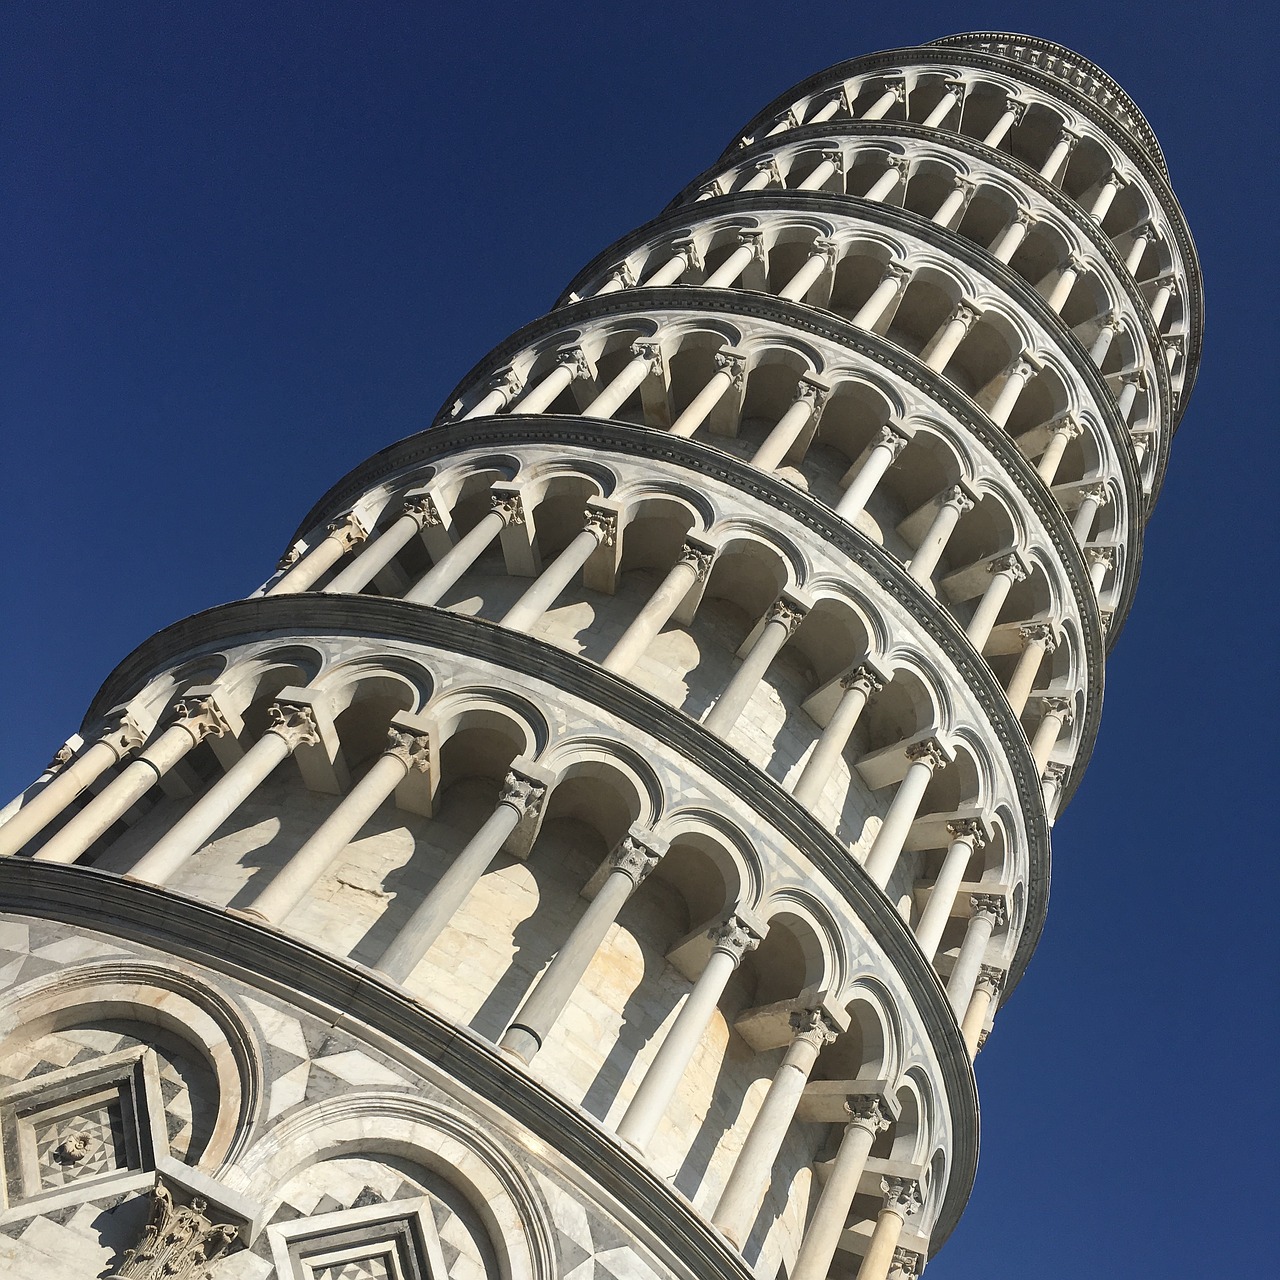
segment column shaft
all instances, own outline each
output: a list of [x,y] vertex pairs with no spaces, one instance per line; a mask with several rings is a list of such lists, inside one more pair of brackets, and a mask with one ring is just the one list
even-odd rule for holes
[[908,566],[908,575],[915,581],[923,585],[928,584],[964,511],[970,509],[973,503],[959,490],[960,497],[949,496],[940,506],[931,524]]
[[895,794],[866,859],[865,869],[870,877],[881,889],[885,887],[896,866],[909,831],[941,756],[937,753],[929,752],[912,760]]
[[670,428],[670,434],[686,438],[691,437],[703,423],[712,410],[734,382],[736,374],[731,366],[717,371],[677,418]]
[[945,854],[928,901],[915,930],[918,944],[928,960],[933,961],[952,912],[960,885],[963,881],[975,848],[976,823],[957,824]]
[[551,606],[573,578],[583,567],[602,541],[602,531],[593,524],[581,531],[542,573],[503,617],[501,625],[516,630],[526,630],[535,624],[545,611]]
[[1041,665],[1048,648],[1048,642],[1038,634],[1025,640],[1024,646],[1009,682],[1007,694],[1010,705],[1016,715],[1020,715],[1033,688]]
[[531,414],[542,413],[569,387],[579,372],[574,364],[561,362],[536,384],[527,390],[523,397],[515,405],[515,412]]
[[779,291],[779,297],[787,300],[802,301],[811,288],[822,275],[827,268],[831,258],[830,251],[819,250],[811,255],[785,286]]
[[969,1002],[989,943],[999,916],[995,911],[983,906],[980,898],[974,897],[974,913],[970,918],[955,964],[947,983],[947,995],[957,1019],[961,1018]]
[[806,1231],[789,1280],[826,1280],[848,1220],[849,1213],[875,1137],[875,1128],[855,1121],[846,1126],[833,1166]]
[[857,1275],[856,1280],[887,1280],[894,1256],[905,1225],[903,1217],[892,1209],[886,1208],[881,1210]]
[[710,275],[703,282],[703,288],[727,288],[732,286],[758,252],[758,245],[754,241],[740,246]]
[[609,653],[602,664],[606,669],[621,675],[627,674],[663,628],[701,573],[709,567],[709,556],[704,562],[695,551],[678,560]]
[[842,694],[837,706],[808,759],[791,793],[797,802],[809,809],[816,802],[836,763],[840,758],[872,692],[882,687],[880,681],[863,668],[852,678]]
[[880,432],[863,465],[843,493],[836,509],[838,515],[852,523],[863,510],[891,465],[906,444],[908,437],[891,427],[884,427]]
[[508,523],[509,514],[499,507],[488,513],[465,535],[421,578],[405,593],[404,600],[429,606],[437,603],[458,580],[475,562]]
[[622,406],[633,392],[639,388],[653,368],[653,356],[640,354],[635,356],[593,400],[583,411],[583,417],[611,418]]
[[1010,565],[996,569],[992,574],[991,581],[974,613],[966,630],[968,637],[976,649],[981,652],[993,628],[1001,610],[1015,582],[1025,577],[1020,568]]
[[772,471],[781,463],[816,411],[816,396],[801,394],[788,408],[756,451],[751,460],[752,464],[762,470]]
[[421,531],[424,521],[423,516],[407,512],[400,516],[377,537],[347,566],[322,589],[326,593],[355,593],[367,586],[386,565]]
[[889,306],[905,286],[908,276],[907,270],[894,264],[867,300],[852,319],[851,323],[859,327],[870,330],[881,320]]
[[784,607],[783,611],[770,617],[754,644],[725,689],[703,720],[705,727],[723,737],[730,732],[760,683],[773,660],[786,642],[799,619],[791,610]]

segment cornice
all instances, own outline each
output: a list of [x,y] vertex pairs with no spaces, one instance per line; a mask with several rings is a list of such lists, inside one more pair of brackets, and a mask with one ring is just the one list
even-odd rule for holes
[[737,151],[739,141],[797,100],[859,73],[912,64],[969,66],[994,72],[1011,79],[1019,79],[1053,97],[1059,97],[1121,147],[1149,183],[1171,225],[1187,270],[1191,309],[1195,323],[1191,326],[1193,351],[1188,351],[1189,376],[1184,385],[1183,407],[1190,396],[1199,364],[1203,327],[1203,282],[1198,258],[1187,220],[1173,191],[1165,168],[1103,109],[1059,79],[1024,63],[952,45],[908,46],[848,60],[810,76],[773,100],[740,131],[721,155],[722,162]]
[[[848,891],[854,904],[870,899],[876,918],[890,921],[895,947],[935,985],[937,980],[899,916],[839,842],[767,774],[690,717],[628,681],[579,656],[485,620],[391,598],[301,593],[236,601],[196,614],[156,633],[116,667],[93,700],[83,723],[86,729],[142,687],[150,676],[182,653],[246,635],[267,632],[292,635],[329,629],[418,643],[508,666],[546,671],[557,686],[675,746],[735,794],[751,798],[757,812],[799,847],[811,851],[839,890]],[[1028,838],[1027,920],[1012,962],[1006,994],[1019,982],[1041,933],[1047,908],[1051,860],[1050,839],[1040,780],[1022,727],[993,673],[950,617],[927,607],[932,601],[885,553],[849,529],[843,540],[876,583],[906,608],[932,617],[927,630],[954,664],[981,707],[1008,762]],[[632,428],[640,453],[647,452],[644,430]],[[1084,759],[1071,771],[1074,782],[1084,770]],[[1089,724],[1090,743],[1097,723]],[[1087,704],[1086,719],[1097,705]]]
[[[685,286],[662,289],[623,290],[569,304],[530,322],[489,353],[457,384],[444,403],[451,406],[467,388],[495,372],[534,340],[588,319],[631,311],[646,316],[654,309],[750,316],[827,339],[895,373],[952,414],[997,458],[1043,523],[1064,568],[1086,630],[1086,646],[1102,654],[1101,621],[1080,548],[1063,513],[1035,471],[1010,440],[974,403],[944,378],[904,349],[829,312],[763,294]],[[1118,638],[1135,592],[1142,559],[1142,495],[1131,455],[1119,451],[1126,502],[1136,516],[1127,549],[1126,570],[1107,644]],[[336,492],[375,461],[385,450],[358,467],[313,506],[294,538],[304,533],[336,504]],[[1098,406],[1108,429],[1114,431],[1120,417],[1109,394]],[[815,506],[829,513],[827,522],[843,525],[828,508],[815,501]],[[450,425],[438,417],[435,429]]]
[[[1058,209],[1087,240],[1104,261],[1135,309],[1149,350],[1156,354],[1149,371],[1157,380],[1162,417],[1170,429],[1160,432],[1161,450],[1152,491],[1153,501],[1162,486],[1169,442],[1176,431],[1190,396],[1191,382],[1184,383],[1184,395],[1176,411],[1159,333],[1147,302],[1110,240],[1077,204],[1017,158],[960,135],[899,122],[864,122],[858,121],[801,126],[770,139],[761,139],[739,151],[736,163],[776,151],[782,138],[799,141],[848,136],[891,140],[906,139],[975,156],[1035,191],[1041,198]],[[666,209],[689,208],[698,203],[712,204],[733,196],[696,201],[692,198],[702,185],[724,171],[720,162],[702,172],[676,196]],[[858,208],[874,203],[857,196],[826,193],[830,198]],[[1191,338],[1198,362],[1200,328],[1193,324]]]
[[[676,226],[693,226],[712,214],[753,213],[759,211],[819,213],[884,226],[924,241],[974,269],[1057,336],[1071,365],[1101,405],[1111,402],[1113,394],[1076,333],[1029,282],[977,243],[960,237],[914,212],[882,202],[827,192],[771,189],[732,193],[696,204],[670,206],[657,217],[606,248],[577,273],[555,303],[557,309],[570,304],[570,291],[605,270],[648,238]],[[1156,368],[1162,422],[1173,421],[1171,388],[1161,348],[1150,345],[1156,332],[1144,299],[1137,295],[1137,314],[1147,327],[1144,333],[1152,366]],[[1132,460],[1132,446],[1127,428],[1120,439],[1112,441],[1118,453]],[[1153,489],[1150,505],[1141,499],[1134,516],[1145,521],[1158,493]],[[1132,296],[1136,291],[1127,272],[1119,278],[1120,287]],[[822,316],[836,314],[812,303],[796,302]],[[754,297],[754,292],[730,287],[727,292]],[[1161,452],[1167,452],[1168,432],[1161,432]]]
[[[581,1110],[563,1101],[479,1037],[437,1015],[370,970],[328,954],[290,935],[170,891],[80,866],[55,866],[22,859],[0,859],[0,909],[86,928],[153,947],[229,977],[273,991],[285,990],[305,1003],[317,1003],[332,1013],[333,1021],[374,1032],[382,1051],[401,1050],[443,1071],[563,1155],[637,1217],[697,1274],[720,1280],[751,1280],[752,1272],[743,1259],[678,1192]],[[953,1197],[948,1186],[946,1231],[952,1229],[971,1187],[976,1158],[976,1098],[970,1081],[967,1135],[975,1149],[967,1167],[959,1164],[952,1175],[965,1194]]]

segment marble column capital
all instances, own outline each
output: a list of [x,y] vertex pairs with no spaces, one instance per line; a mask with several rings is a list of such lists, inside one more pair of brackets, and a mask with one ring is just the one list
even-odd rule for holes
[[907,747],[905,752],[907,760],[913,763],[926,763],[934,774],[945,768],[948,762],[946,750],[936,737],[929,737]]
[[536,814],[544,802],[547,794],[547,786],[511,768],[505,775],[499,797],[499,803],[513,808],[522,820]]
[[592,533],[597,539],[598,544],[603,547],[613,547],[616,542],[618,527],[618,513],[611,509],[589,506],[584,511],[584,529]]
[[689,565],[695,572],[695,582],[705,582],[709,576],[714,560],[714,551],[708,547],[703,547],[687,541],[681,547],[677,563]]
[[611,870],[617,870],[628,876],[632,882],[633,887],[638,887],[658,864],[666,847],[647,844],[634,834],[630,834],[621,841],[609,855],[608,864]]
[[737,966],[746,954],[758,947],[762,939],[760,935],[740,917],[734,915],[711,927],[707,934],[713,944],[713,951],[719,951],[731,957]]
[[997,966],[984,964],[980,966],[974,989],[980,991],[994,999],[1000,994],[1007,975],[1006,970]]
[[828,1014],[819,1008],[793,1011],[789,1016],[789,1025],[793,1041],[803,1041],[818,1050],[838,1039],[839,1030]]
[[842,676],[839,682],[842,688],[846,690],[860,690],[868,699],[883,690],[885,682],[876,672],[866,665],[859,665],[858,667]]
[[430,763],[430,739],[427,733],[416,733],[392,724],[388,731],[388,739],[385,754],[394,755],[405,765],[407,772],[428,772]]
[[299,703],[276,702],[269,705],[267,709],[270,722],[267,731],[283,738],[291,751],[301,746],[317,745],[321,740],[319,725],[313,707]]
[[519,526],[525,524],[526,519],[521,494],[505,492],[492,494],[490,499],[491,511],[500,514],[507,526]]
[[887,1176],[881,1178],[881,1191],[884,1198],[884,1208],[899,1214],[905,1221],[922,1207],[922,1198],[918,1181],[911,1178]]
[[946,829],[953,841],[968,843],[972,850],[977,851],[983,848],[987,842],[987,836],[982,822],[977,819],[964,819],[947,822]]
[[1008,918],[1006,901],[1002,895],[978,893],[970,896],[971,920],[988,920],[994,927],[1003,927],[1007,922]]
[[368,529],[360,518],[352,511],[327,525],[326,536],[339,542],[344,551],[349,551],[366,540],[368,536]]
[[176,701],[172,708],[176,724],[181,724],[193,737],[198,744],[209,736],[224,737],[229,731],[229,725],[219,708],[212,694],[198,697],[188,697]]

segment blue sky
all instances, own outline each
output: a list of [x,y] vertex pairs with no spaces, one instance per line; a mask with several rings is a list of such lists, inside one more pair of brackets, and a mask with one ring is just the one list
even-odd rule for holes
[[373,450],[426,425],[457,379],[495,342],[547,308],[580,264],[664,205],[765,101],[814,70],[849,56],[971,29],[1030,30],[1089,55],[1124,85],[1155,127],[1203,258],[1209,321],[1202,371],[1149,532],[1138,601],[1110,663],[1103,729],[1087,778],[1055,833],[1055,880],[1045,940],[978,1062],[985,1117],[981,1168],[969,1212],[929,1275],[953,1279],[1261,1275],[1274,1255],[1276,982],[1275,732],[1277,418],[1269,385],[1276,343],[1274,76],[1275,17],[1264,6],[1103,4],[686,4],[427,7],[407,4],[63,4],[9,6],[0,23],[0,107],[6,120],[0,211],[0,418],[6,515],[0,792],[20,789],[72,730],[105,674],[147,635],[183,615],[246,593],[265,577],[314,497]]

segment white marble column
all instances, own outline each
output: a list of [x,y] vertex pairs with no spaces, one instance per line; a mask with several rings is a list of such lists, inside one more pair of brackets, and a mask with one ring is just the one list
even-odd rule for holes
[[1077,255],[1071,254],[1047,297],[1048,306],[1056,313],[1061,313],[1078,279],[1086,271],[1086,263]]
[[1092,532],[1098,510],[1107,505],[1110,499],[1108,489],[1105,484],[1098,483],[1089,486],[1081,490],[1081,501],[1072,519],[1072,529],[1078,543],[1083,544],[1088,541]]
[[1007,689],[1008,700],[1015,715],[1020,715],[1035,684],[1044,657],[1056,650],[1057,640],[1053,626],[1049,623],[1038,622],[1025,625],[1018,629],[1023,643],[1023,648],[1010,679]]
[[785,186],[775,158],[770,157],[756,163],[756,174],[739,189],[745,191],[759,190],[774,186]]
[[803,265],[779,292],[779,298],[794,301],[803,301],[810,290],[827,270],[832,269],[836,261],[837,246],[830,238],[818,237],[813,241],[813,251]]
[[1016,552],[996,557],[987,564],[991,579],[966,629],[966,634],[977,651],[981,653],[1013,586],[1017,583],[1026,580],[1029,573]]
[[794,400],[753,455],[750,462],[761,470],[771,471],[781,464],[806,429],[818,418],[830,392],[829,384],[811,376],[801,376],[798,381]]
[[849,1119],[845,1126],[837,1153],[803,1238],[794,1264],[789,1273],[789,1280],[826,1280],[846,1225],[870,1151],[877,1136],[889,1127],[890,1121],[879,1094],[849,1095],[845,1104]]
[[402,514],[384,530],[369,542],[361,553],[323,588],[324,594],[357,593],[371,582],[415,536],[428,526],[438,526],[443,522],[430,496],[424,494],[407,499],[402,505]]
[[569,347],[558,350],[555,357],[555,366],[536,383],[527,389],[514,406],[513,412],[532,414],[542,413],[576,380],[589,380],[595,375],[583,350],[578,347]]
[[692,239],[685,238],[674,241],[672,245],[672,256],[648,278],[641,281],[641,287],[651,288],[666,287],[677,283],[689,269],[701,269],[702,261],[696,245]]
[[1040,171],[1041,176],[1060,187],[1068,158],[1080,139],[1080,135],[1069,129],[1063,128],[1058,140],[1050,152]]
[[635,287],[637,278],[625,262],[613,268],[606,279],[605,283],[597,290],[595,296],[601,296]]
[[937,738],[929,737],[906,748],[908,767],[890,804],[864,864],[866,872],[877,886],[884,890],[896,866],[911,826],[916,817],[925,793],[935,773],[946,767],[948,757]]
[[882,1177],[881,1188],[884,1197],[883,1206],[879,1214],[867,1249],[855,1280],[887,1280],[900,1252],[898,1246],[906,1221],[922,1207],[922,1200],[918,1182],[910,1178]]
[[957,80],[950,80],[945,82],[945,91],[938,103],[923,122],[923,127],[930,128],[938,128],[946,118],[962,101],[964,92],[964,84]]
[[1119,313],[1112,310],[1102,321],[1089,352],[1090,357],[1094,364],[1101,367],[1113,341],[1123,327],[1123,321]]
[[803,123],[808,124],[822,123],[834,117],[844,103],[842,94],[837,94],[810,115]]
[[462,420],[467,420],[501,413],[524,389],[523,379],[511,369],[507,369],[495,376],[491,381],[489,391],[469,411],[462,415]]
[[741,244],[703,282],[703,288],[729,288],[733,286],[746,268],[753,260],[764,261],[763,232],[756,230],[743,230],[736,233]]
[[982,822],[974,819],[963,819],[946,823],[946,827],[950,840],[928,901],[915,929],[916,939],[927,960],[933,961],[954,907],[956,898],[974,853],[982,849],[987,841]]
[[1095,221],[1101,224],[1112,205],[1119,191],[1127,184],[1127,179],[1116,170],[1112,170],[1101,186],[1088,212]]
[[1125,259],[1125,267],[1131,275],[1135,274],[1143,259],[1148,248],[1160,238],[1152,225],[1148,224],[1138,228],[1135,232]]
[[507,773],[494,811],[454,860],[381,955],[375,967],[400,984],[405,982],[476,886],[509,837],[523,821],[535,816],[546,798],[548,787],[512,769]]
[[361,520],[352,512],[328,525],[326,536],[313,548],[295,562],[281,578],[265,591],[265,595],[293,594],[307,590],[345,555],[367,538],[367,531]]
[[1005,899],[999,894],[978,893],[970,897],[971,915],[953,968],[947,982],[947,995],[958,1022],[968,1007],[991,937],[996,927],[1003,927],[1007,922],[1007,910]]
[[584,529],[568,544],[507,612],[502,619],[502,625],[513,630],[528,631],[555,601],[600,546],[614,546],[618,530],[617,512],[587,507]]
[[602,663],[605,669],[620,675],[627,675],[669,620],[692,587],[709,576],[714,555],[710,548],[686,542],[675,564],[613,647]]
[[1056,812],[1057,802],[1063,791],[1069,767],[1062,763],[1051,762],[1042,773],[1042,797],[1051,825]]
[[167,773],[197,745],[210,736],[223,736],[228,730],[228,725],[212,696],[178,701],[173,708],[175,720],[34,855],[36,860],[67,864],[73,863]]
[[758,946],[760,938],[736,915],[708,931],[713,944],[710,956],[644,1076],[617,1129],[618,1137],[643,1151],[654,1133],[707,1030],[727,983],[746,953]]
[[868,666],[862,665],[840,679],[841,697],[792,790],[795,801],[810,809],[818,798],[836,763],[842,756],[850,736],[870,698],[884,689],[884,680]]
[[976,189],[976,184],[971,178],[957,174],[953,181],[953,187],[931,220],[937,225],[947,228],[953,228],[967,206]]
[[1163,278],[1157,282],[1157,288],[1150,304],[1151,315],[1157,329],[1162,322],[1170,301],[1177,296],[1177,279],[1171,275]]
[[714,358],[717,371],[671,425],[670,434],[684,438],[692,437],[726,393],[733,387],[741,388],[745,380],[746,358],[741,352],[720,351]]
[[833,176],[844,173],[845,161],[843,153],[838,149],[828,149],[821,152],[821,161],[795,189],[805,191],[820,190]]
[[894,105],[905,101],[905,84],[900,81],[888,81],[884,90],[862,116],[862,120],[873,121],[883,119]]
[[631,349],[633,357],[599,393],[582,412],[582,417],[609,418],[618,412],[634,392],[651,376],[661,377],[665,366],[659,342],[646,340],[633,343]]
[[983,141],[985,145],[994,148],[998,148],[1014,124],[1020,122],[1026,114],[1026,104],[1010,97],[1003,113]]
[[0,828],[0,856],[11,856],[22,849],[87,788],[120,760],[143,744],[145,735],[130,715],[120,713],[113,723],[92,743],[60,768],[44,788],[14,813]]
[[895,157],[888,158],[886,170],[867,192],[864,198],[869,201],[881,202],[887,199],[900,184],[906,185],[909,177],[909,161],[904,157]]
[[971,1058],[976,1057],[991,1005],[1001,991],[1006,975],[1005,970],[985,964],[980,967],[961,1025],[961,1033]]
[[861,467],[846,488],[836,508],[837,514],[852,524],[863,510],[891,465],[909,441],[909,437],[896,426],[890,424],[881,428]]
[[720,696],[704,717],[703,726],[723,737],[727,736],[750,700],[775,657],[803,619],[806,610],[794,601],[779,599],[769,609],[766,622],[747,655]]
[[771,1182],[775,1160],[793,1122],[803,1091],[822,1048],[837,1039],[837,1029],[823,1011],[812,1009],[790,1014],[792,1039],[761,1104],[718,1201],[712,1220],[725,1236],[739,1246],[745,1243]]
[[436,564],[405,593],[405,601],[428,605],[436,604],[479,558],[494,539],[509,525],[524,525],[525,515],[520,495],[515,494],[493,495],[491,510],[439,560]]
[[974,501],[961,485],[954,485],[942,495],[941,501],[933,520],[908,565],[908,575],[919,584],[928,585],[953,533],[963,514],[974,508]]
[[289,703],[274,703],[268,709],[271,723],[256,743],[188,809],[186,813],[138,859],[128,873],[129,877],[160,885],[165,884],[267,778],[279,764],[301,746],[320,743],[320,734],[314,711],[308,706]]
[[527,1064],[533,1060],[571,999],[626,901],[657,865],[667,845],[632,833],[610,854],[606,879],[549,965],[536,980],[500,1041],[500,1048]]
[[998,426],[1006,425],[1023,391],[1029,382],[1043,370],[1043,365],[1039,359],[1030,353],[1023,353],[1014,362],[1008,372],[1007,378],[990,409],[988,417]]
[[1096,596],[1100,594],[1108,573],[1115,567],[1115,549],[1110,546],[1096,546],[1085,549],[1085,558],[1088,565],[1090,580]]
[[365,824],[412,771],[426,772],[429,766],[430,738],[424,733],[416,733],[393,724],[389,730],[387,748],[316,830],[279,871],[247,910],[273,924],[281,923],[333,865]]
[[1037,220],[1034,214],[1028,209],[1018,209],[1013,220],[991,246],[990,253],[999,261],[1008,264],[1034,224]]
[[897,263],[888,263],[880,282],[867,300],[852,318],[851,323],[866,330],[873,330],[902,291],[910,279],[911,273],[907,266]]
[[1121,390],[1116,402],[1118,412],[1123,421],[1129,422],[1139,391],[1146,385],[1146,371],[1141,368],[1136,368],[1120,374]]
[[925,363],[934,372],[943,372],[968,332],[979,316],[979,311],[970,303],[960,302],[921,356]]
[[1055,480],[1059,466],[1070,441],[1080,436],[1084,429],[1075,414],[1067,413],[1050,424],[1052,429],[1048,443],[1036,464],[1037,472],[1046,486],[1051,486]]
[[1063,729],[1070,726],[1074,718],[1073,700],[1067,697],[1054,696],[1041,698],[1042,715],[1030,744],[1038,775],[1042,774],[1048,763],[1051,754]]

